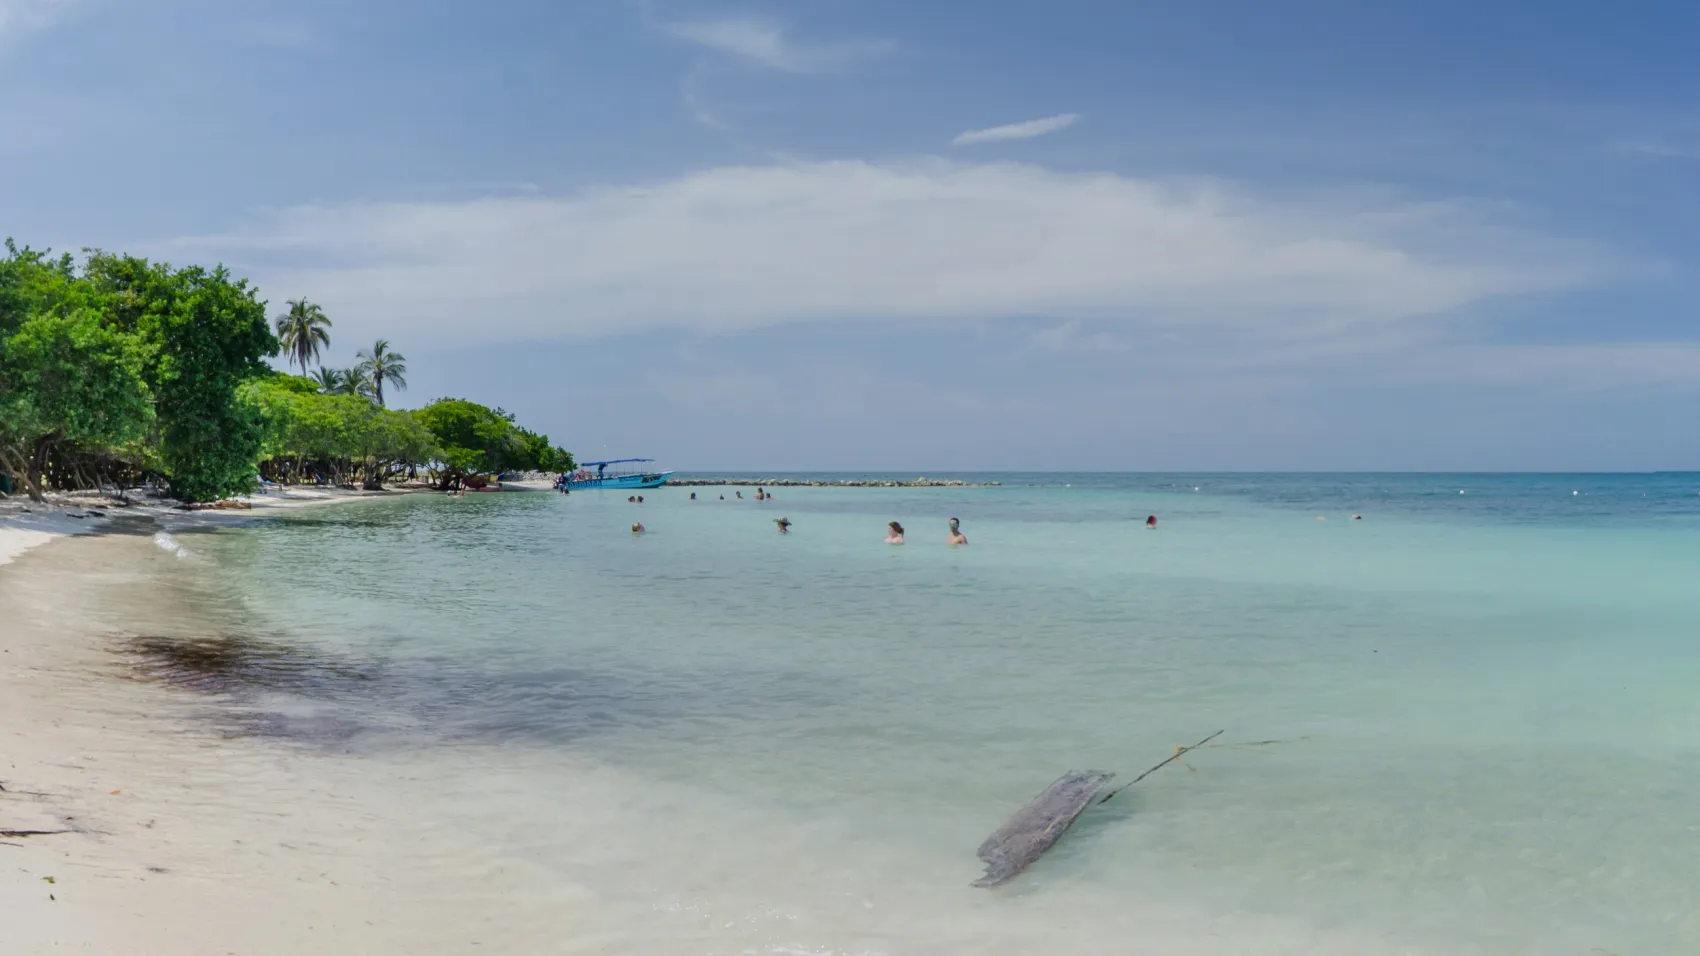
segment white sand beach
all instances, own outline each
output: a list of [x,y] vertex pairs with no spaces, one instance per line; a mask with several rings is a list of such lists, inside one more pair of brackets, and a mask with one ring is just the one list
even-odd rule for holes
[[[388,766],[223,738],[197,714],[209,701],[136,679],[117,645],[122,636],[193,629],[192,600],[158,572],[169,557],[153,539],[159,527],[229,519],[246,512],[150,513],[151,521],[72,519],[65,508],[37,508],[0,520],[0,724],[0,953],[200,954],[459,953],[506,938],[503,897],[516,888],[501,872],[477,872],[477,847],[459,846],[453,833],[425,832],[401,810],[407,802],[374,791],[431,785],[402,762]],[[296,507],[359,496],[300,492],[255,500],[255,510]]]

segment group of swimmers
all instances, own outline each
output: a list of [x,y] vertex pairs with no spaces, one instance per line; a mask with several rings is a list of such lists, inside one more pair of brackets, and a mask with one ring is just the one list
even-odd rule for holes
[[[960,519],[956,517],[951,517],[948,524],[947,545],[958,546],[968,544],[968,540],[962,531]],[[903,545],[905,541],[905,530],[899,521],[890,521],[888,525],[888,534],[884,542],[889,545]],[[773,519],[779,534],[788,534],[793,523],[786,517]],[[642,522],[634,522],[631,527],[632,534],[643,534],[646,530]],[[641,501],[641,496],[628,500]],[[696,493],[692,493],[693,500]]]
[[[775,496],[770,493],[765,492],[764,488],[758,487],[756,494],[756,500],[761,501],[768,501],[775,500]],[[691,492],[689,498],[693,501],[697,500],[697,492]],[[734,493],[737,500],[742,500],[741,490]],[[726,500],[724,494],[720,494],[718,499],[722,501]]]
[[[947,544],[955,546],[968,544],[968,540],[961,530],[959,518],[951,517],[948,524]],[[896,521],[890,521],[888,525],[888,534],[884,542],[889,545],[903,545],[905,541],[905,531],[902,525]]]

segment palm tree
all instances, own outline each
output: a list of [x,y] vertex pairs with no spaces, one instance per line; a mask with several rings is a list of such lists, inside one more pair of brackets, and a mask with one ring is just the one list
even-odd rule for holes
[[384,405],[383,391],[386,381],[397,390],[405,390],[407,386],[405,356],[390,350],[388,340],[378,339],[372,349],[359,351],[356,356],[363,361],[356,367],[370,379],[375,400],[380,406]]
[[342,389],[338,394],[354,395],[369,399],[374,399],[374,382],[370,372],[365,365],[361,364],[341,371],[342,381]]
[[289,363],[299,365],[302,374],[306,375],[308,362],[318,362],[321,348],[327,348],[329,343],[328,329],[333,324],[319,306],[304,299],[287,301],[289,311],[275,319],[276,332]]
[[326,367],[319,367],[311,377],[317,383],[322,394],[330,395],[345,394],[345,371]]

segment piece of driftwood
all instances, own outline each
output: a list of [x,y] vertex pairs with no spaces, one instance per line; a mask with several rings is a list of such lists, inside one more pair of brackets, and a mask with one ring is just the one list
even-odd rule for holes
[[998,887],[1019,875],[1054,844],[1091,802],[1103,784],[1114,776],[1112,772],[1089,770],[1066,773],[1013,815],[1006,823],[987,838],[978,850],[978,857],[986,863],[986,874],[972,885],[979,887]]

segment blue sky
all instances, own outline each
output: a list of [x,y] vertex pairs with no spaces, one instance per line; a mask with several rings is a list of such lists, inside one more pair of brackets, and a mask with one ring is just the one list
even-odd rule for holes
[[333,364],[381,335],[410,357],[409,405],[449,393],[505,406],[585,456],[649,454],[686,469],[1700,469],[1700,8],[1672,3],[1156,3],[844,0],[789,2],[326,0],[0,0],[0,231],[37,246],[121,248],[181,263],[227,261],[276,306],[304,295],[335,319]]

